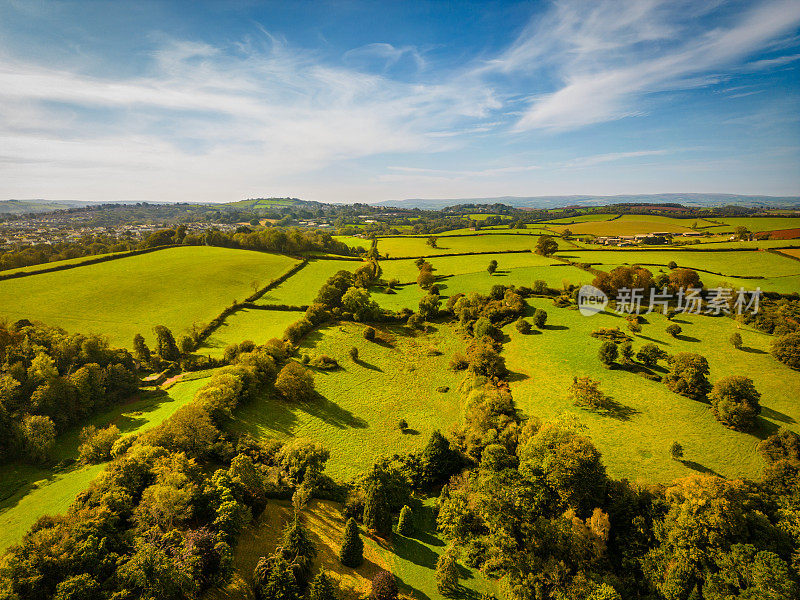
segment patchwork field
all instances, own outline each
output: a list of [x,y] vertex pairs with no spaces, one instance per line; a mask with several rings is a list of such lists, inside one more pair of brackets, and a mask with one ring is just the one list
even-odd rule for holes
[[[592,331],[601,327],[625,327],[625,321],[618,315],[605,313],[588,318],[574,310],[554,308],[549,301],[534,299],[529,304],[548,310],[548,327],[538,335],[521,335],[511,325],[504,330],[511,338],[504,351],[511,376],[513,394],[518,407],[527,414],[546,419],[572,412],[588,427],[588,433],[602,454],[611,475],[636,480],[667,482],[695,471],[712,471],[728,477],[746,476],[756,479],[764,465],[754,448],[760,440],[781,426],[800,432],[800,405],[797,401],[797,392],[800,388],[800,374],[777,362],[768,353],[771,336],[745,329],[739,329],[744,341],[744,350],[734,351],[727,340],[737,327],[733,319],[686,315],[675,319],[684,330],[678,340],[665,334],[666,318],[659,314],[648,315],[642,332],[633,339],[636,352],[645,343],[654,342],[669,353],[684,351],[700,353],[710,361],[712,382],[727,375],[745,375],[752,378],[762,395],[760,427],[754,436],[727,429],[715,420],[707,405],[672,393],[663,383],[654,382],[620,368],[605,369],[596,357],[601,341],[589,336]],[[619,404],[618,410],[609,417],[575,407],[567,397],[567,389],[574,375],[587,375],[601,382],[602,390]],[[685,450],[685,463],[672,460],[668,448],[674,440],[680,442]]]
[[111,256],[126,254],[124,251],[119,253],[112,253],[93,255],[51,262],[12,269],[0,270],[0,275],[5,275],[19,273],[35,273],[55,267],[69,266],[74,265],[79,265],[88,261]]
[[574,235],[633,235],[643,233],[666,231],[673,232],[689,232],[693,223],[697,222],[699,227],[707,227],[715,224],[699,219],[679,219],[667,217],[648,215],[624,215],[619,218],[611,220],[590,220],[577,223],[560,225],[554,224],[550,227],[559,233],[568,228]]
[[285,304],[294,306],[311,304],[323,282],[340,270],[353,271],[363,264],[356,261],[313,260],[277,287],[267,292],[258,300],[256,304]]
[[[400,237],[385,237],[379,239],[378,248],[382,255],[392,257],[405,257],[434,256],[438,254],[447,254],[477,252],[489,252],[515,250],[531,250],[535,248],[538,238],[534,236],[523,234],[519,235],[499,234],[477,234],[438,238],[438,248],[433,248],[426,244],[427,237],[404,238]],[[557,239],[560,247],[567,248],[574,247],[563,240]]]
[[[448,370],[448,363],[453,353],[464,345],[448,325],[435,326],[436,331],[410,338],[401,326],[382,329],[380,342],[369,342],[362,337],[363,326],[351,322],[322,328],[310,333],[299,350],[312,356],[326,354],[339,361],[341,369],[314,372],[316,390],[320,395],[314,402],[294,406],[268,396],[237,410],[234,429],[259,435],[308,438],[322,443],[332,453],[327,472],[335,478],[348,478],[370,467],[379,456],[419,449],[425,444],[434,428],[445,430],[460,420],[460,398],[456,389],[463,376]],[[359,349],[359,363],[354,363],[347,354],[353,345]],[[402,433],[396,424],[404,417],[413,432]],[[444,393],[436,391],[439,386],[447,386],[450,390]],[[436,349],[441,355],[430,355]]]
[[[104,465],[77,465],[59,472],[23,463],[0,464],[0,552],[18,541],[29,528],[43,515],[64,513],[75,498],[103,469]],[[86,424],[101,427],[114,423],[125,436],[152,428],[168,418],[193,398],[195,393],[205,382],[204,377],[176,383],[166,392],[142,392],[138,398],[92,417]],[[79,443],[78,435],[81,428],[77,427],[66,432],[59,436],[54,458],[57,462],[76,457]]]
[[727,224],[731,230],[738,226],[743,226],[754,232],[768,231],[786,229],[791,229],[800,227],[800,217],[752,217],[730,218],[719,217],[714,220]]
[[176,337],[196,322],[206,324],[236,299],[241,300],[253,293],[254,285],[261,288],[297,263],[285,256],[249,251],[210,247],[179,247],[58,272],[43,274],[0,282],[0,316],[12,320],[25,318],[63,327],[69,331],[102,334],[108,337],[112,345],[129,347],[135,334],[140,333],[151,343],[153,326],[162,324],[172,329]]

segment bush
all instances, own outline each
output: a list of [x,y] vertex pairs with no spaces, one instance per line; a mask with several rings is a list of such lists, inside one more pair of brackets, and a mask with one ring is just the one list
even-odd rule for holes
[[752,379],[742,376],[730,376],[717,381],[710,392],[709,397],[715,417],[725,424],[738,431],[751,431],[756,423],[756,417],[761,411],[760,402],[760,394],[755,388]]
[[605,405],[606,397],[604,393],[600,390],[599,382],[588,377],[588,375],[583,377],[574,377],[573,382],[569,389],[570,396],[577,406],[593,408],[596,409],[601,408]]
[[413,515],[410,506],[404,505],[400,513],[398,522],[397,531],[400,535],[407,536],[413,531]]
[[698,400],[704,399],[711,387],[707,378],[709,367],[707,359],[699,354],[683,352],[675,355],[669,359],[670,371],[664,378],[667,387],[676,393]]
[[628,340],[621,344],[619,349],[621,358],[623,363],[627,364],[631,364],[634,354],[634,353],[631,341]]
[[795,332],[779,337],[772,342],[772,353],[775,358],[781,362],[795,369],[800,369],[800,332]]
[[609,341],[604,341],[601,345],[598,354],[599,359],[606,367],[610,367],[618,357],[618,349],[616,343]]
[[459,576],[457,564],[450,551],[445,551],[437,560],[435,572],[437,583],[437,588],[440,593],[446,596],[452,596],[458,592],[459,584]]
[[337,360],[330,356],[325,354],[322,354],[314,359],[311,363],[313,367],[323,370],[335,370],[340,366]]
[[529,334],[532,328],[530,323],[522,317],[519,317],[515,325],[518,332],[522,334]]
[[668,266],[669,269],[676,269],[678,265],[677,264],[675,261],[670,261],[667,266]]
[[667,334],[674,338],[675,338],[682,332],[682,328],[677,324],[670,324],[665,330]]
[[398,423],[398,428],[403,432],[408,429],[408,422],[404,419],[400,419]]
[[533,319],[533,323],[537,328],[542,329],[545,325],[548,316],[546,311],[542,309],[538,308],[534,311]]
[[379,571],[373,578],[371,586],[370,600],[397,600],[399,592],[397,584],[394,575],[387,571]]
[[648,343],[643,346],[636,355],[637,360],[646,366],[651,368],[656,366],[659,360],[667,359],[667,353],[657,346],[656,344]]
[[676,441],[671,444],[670,450],[670,454],[673,460],[678,460],[682,459],[684,454],[682,445]]
[[469,365],[467,358],[460,352],[456,352],[453,356],[449,364],[450,369],[456,371],[462,370],[466,369]]
[[357,362],[359,358],[359,352],[357,347],[353,346],[354,347],[351,347],[349,351],[349,355],[354,362]]
[[533,293],[541,295],[546,293],[547,289],[547,283],[543,280],[535,280],[531,288]]
[[493,339],[497,339],[503,335],[492,323],[487,317],[480,317],[475,323],[473,327],[473,334],[476,339],[480,339],[487,336]]
[[363,331],[363,338],[369,341],[373,341],[375,339],[376,333],[375,329],[370,326],[366,326]]

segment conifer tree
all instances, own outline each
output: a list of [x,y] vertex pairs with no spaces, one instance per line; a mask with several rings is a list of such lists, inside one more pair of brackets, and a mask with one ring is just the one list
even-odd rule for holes
[[360,537],[359,529],[355,519],[351,518],[347,521],[345,529],[343,542],[340,551],[340,561],[343,565],[351,568],[355,568],[361,565],[363,561],[363,542]]
[[366,528],[376,532],[380,535],[385,537],[391,533],[391,514],[383,487],[379,482],[375,482],[370,488],[368,492],[364,507],[363,521]]
[[406,505],[401,510],[399,517],[398,525],[397,529],[398,533],[404,536],[408,536],[413,530],[413,524],[412,519],[413,515],[410,507]]
[[309,594],[309,600],[338,600],[334,587],[330,580],[324,571],[320,571],[311,584]]

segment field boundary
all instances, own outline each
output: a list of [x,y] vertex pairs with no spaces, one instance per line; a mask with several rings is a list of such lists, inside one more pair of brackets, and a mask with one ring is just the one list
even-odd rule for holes
[[534,250],[526,249],[524,250],[513,250],[479,251],[463,253],[447,253],[432,255],[404,256],[399,257],[395,256],[391,257],[382,257],[378,259],[381,261],[406,260],[420,258],[431,258],[460,256],[481,255],[506,254],[533,253]]

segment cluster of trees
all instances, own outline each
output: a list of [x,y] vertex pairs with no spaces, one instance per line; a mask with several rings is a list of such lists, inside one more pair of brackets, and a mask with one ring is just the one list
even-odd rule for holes
[[69,259],[74,259],[94,255],[132,250],[136,248],[136,242],[128,238],[112,236],[113,235],[85,235],[72,242],[66,242],[51,244],[35,244],[15,250],[0,251],[0,270],[13,269]]
[[35,462],[46,461],[55,442],[56,431],[79,423],[99,410],[127,399],[139,388],[133,357],[125,350],[110,348],[102,337],[68,333],[63,330],[22,320],[12,324],[0,322],[0,461],[23,457]]
[[182,599],[198,597],[206,588],[226,580],[231,572],[232,548],[240,531],[265,507],[268,497],[285,496],[301,488],[307,494],[338,489],[323,473],[329,453],[317,444],[297,438],[285,444],[272,438],[256,441],[246,435],[232,436],[224,431],[236,407],[275,385],[287,358],[285,343],[277,340],[238,355],[233,365],[219,370],[197,394],[195,399],[159,426],[139,435],[117,439],[107,447],[115,431],[86,430],[83,437],[87,450],[107,452],[114,458],[105,471],[80,495],[65,515],[41,518],[17,546],[12,547],[0,562],[0,597],[18,600],[46,598]]

